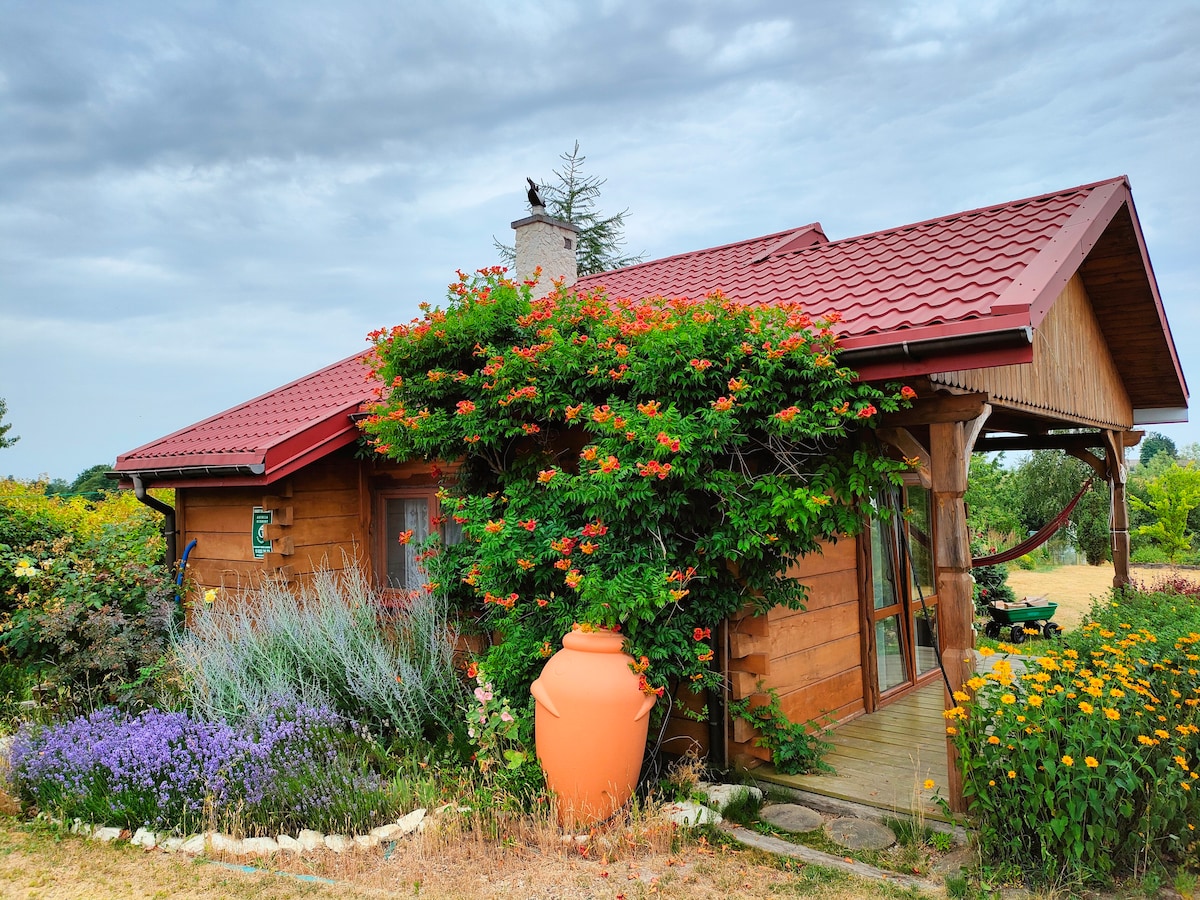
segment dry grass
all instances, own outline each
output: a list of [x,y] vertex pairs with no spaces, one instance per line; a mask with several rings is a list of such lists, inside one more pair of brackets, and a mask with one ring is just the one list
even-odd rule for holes
[[341,898],[400,896],[431,898],[628,898],[675,898],[718,897],[741,900],[774,895],[811,897],[827,900],[897,896],[889,887],[810,867],[783,868],[769,855],[694,842],[672,850],[670,834],[630,836],[626,827],[592,835],[583,853],[573,842],[566,846],[555,832],[502,835],[486,841],[472,828],[430,833],[402,843],[387,857],[382,849],[337,855],[327,853],[303,860],[288,856],[271,861],[236,860],[337,882],[333,884],[307,882],[267,872],[248,873],[235,868],[118,845],[101,845],[76,837],[33,831],[6,817],[0,820],[0,896],[16,898],[224,898],[232,896],[268,899],[290,897]]
[[[1010,566],[1008,582],[1018,597],[1036,597],[1045,596],[1051,601],[1059,604],[1054,620],[1065,628],[1075,628],[1090,607],[1092,598],[1105,596],[1113,585],[1114,570],[1111,562],[1099,566],[1081,565],[1069,565],[1043,571],[1029,571]],[[1150,569],[1134,567],[1130,573],[1135,581],[1152,583],[1169,574],[1172,570],[1161,568]],[[1182,571],[1185,577],[1196,578],[1200,576],[1196,571]]]

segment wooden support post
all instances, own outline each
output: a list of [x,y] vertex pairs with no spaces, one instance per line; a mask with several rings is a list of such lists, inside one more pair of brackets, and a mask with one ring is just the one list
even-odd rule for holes
[[1123,434],[1109,430],[1104,432],[1106,447],[1107,476],[1110,489],[1111,519],[1111,549],[1114,566],[1113,586],[1117,588],[1127,587],[1131,582],[1130,571],[1129,519],[1126,487],[1127,469],[1125,462],[1125,438]]
[[[974,618],[970,545],[963,499],[967,484],[967,468],[964,462],[970,452],[967,440],[969,421],[930,425],[930,470],[934,511],[935,555],[939,607],[938,628],[942,663],[952,689],[959,690],[973,674]],[[948,798],[951,808],[957,812],[966,811],[956,749],[947,735],[948,779]],[[958,704],[948,692],[945,698],[946,709]]]

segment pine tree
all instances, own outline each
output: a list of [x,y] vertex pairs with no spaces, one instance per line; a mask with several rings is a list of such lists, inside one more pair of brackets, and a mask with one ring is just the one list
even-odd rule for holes
[[0,397],[0,449],[12,446],[19,440],[19,436],[7,437],[7,433],[11,429],[12,425],[3,423],[3,419],[7,412],[7,408],[6,401]]
[[[606,179],[583,174],[582,167],[586,159],[576,140],[573,150],[561,155],[562,169],[553,171],[554,181],[539,185],[539,191],[548,215],[580,227],[577,245],[578,275],[583,276],[627,266],[642,261],[643,255],[623,256],[624,238],[624,222],[628,209],[606,217],[597,210],[597,202]],[[515,262],[515,249],[494,239],[494,243],[503,263],[511,267]]]

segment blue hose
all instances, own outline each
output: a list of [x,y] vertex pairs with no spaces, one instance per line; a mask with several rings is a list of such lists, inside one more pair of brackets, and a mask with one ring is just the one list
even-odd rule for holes
[[[176,581],[177,589],[182,586],[185,571],[190,553],[197,543],[197,539],[193,538],[186,546],[181,559],[178,569]],[[177,603],[181,601],[181,592],[177,590],[175,598]]]

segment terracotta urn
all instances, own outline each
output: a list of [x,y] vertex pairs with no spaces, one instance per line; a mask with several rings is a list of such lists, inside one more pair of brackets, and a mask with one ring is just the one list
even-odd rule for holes
[[536,751],[550,788],[557,797],[560,824],[579,828],[608,818],[629,800],[637,783],[647,739],[649,715],[657,696],[645,693],[639,688],[639,677],[630,667],[634,660],[623,651],[623,636],[610,630],[585,631],[576,629],[563,636],[563,648],[547,662],[540,677],[530,687],[536,701],[535,728]]

